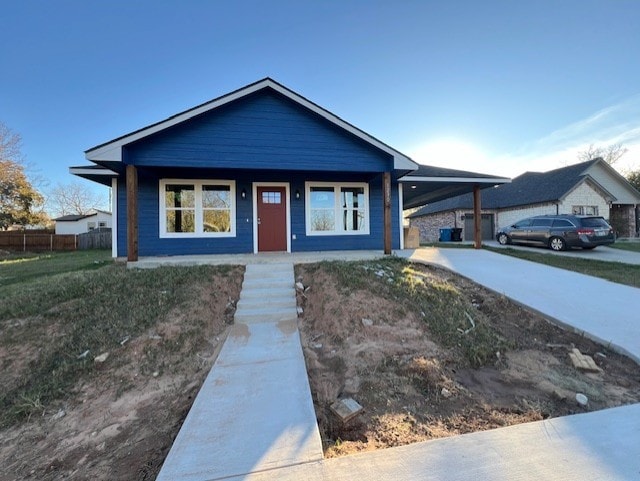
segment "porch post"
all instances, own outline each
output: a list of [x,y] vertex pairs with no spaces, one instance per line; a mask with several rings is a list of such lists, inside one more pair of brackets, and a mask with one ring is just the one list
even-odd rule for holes
[[384,255],[391,255],[392,245],[392,237],[391,214],[391,172],[384,172],[383,177],[383,219],[384,225],[383,229],[384,247]]
[[126,165],[126,187],[127,209],[127,261],[134,262],[138,260],[138,181],[137,170],[134,165]]
[[481,238],[481,200],[480,189],[478,185],[474,185],[473,191],[474,211],[474,249],[481,249],[482,245]]

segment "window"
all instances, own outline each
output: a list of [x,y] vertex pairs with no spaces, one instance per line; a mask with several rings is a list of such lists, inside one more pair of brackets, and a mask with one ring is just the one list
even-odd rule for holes
[[531,225],[532,228],[541,227],[548,227],[552,225],[553,220],[548,218],[534,218]]
[[160,184],[160,237],[222,237],[235,235],[235,183],[231,181],[212,181],[162,180]]
[[107,227],[107,223],[105,221],[101,221],[98,223],[98,227],[101,228],[105,228]]
[[598,214],[598,206],[573,206],[572,209],[572,214],[577,215],[590,215],[597,216]]
[[96,223],[94,222],[88,222],[87,224],[89,232],[90,231],[95,230],[96,226]]
[[570,221],[563,219],[557,219],[553,221],[552,227],[557,228],[571,228],[575,227]]
[[306,227],[307,235],[365,235],[369,233],[368,187],[367,183],[346,183],[340,184],[318,183],[306,183]]

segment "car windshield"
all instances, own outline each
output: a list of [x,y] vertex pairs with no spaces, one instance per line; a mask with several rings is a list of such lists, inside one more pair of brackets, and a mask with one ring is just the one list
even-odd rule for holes
[[591,218],[583,218],[582,221],[582,226],[586,227],[603,228],[609,228],[609,224],[601,217],[593,217]]

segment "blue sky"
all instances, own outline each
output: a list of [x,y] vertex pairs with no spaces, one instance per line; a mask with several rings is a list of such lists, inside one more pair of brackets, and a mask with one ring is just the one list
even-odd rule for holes
[[51,184],[72,182],[68,166],[85,164],[84,150],[270,75],[280,82],[410,156],[419,162],[512,177],[528,170],[546,170],[575,162],[577,153],[592,144],[624,143],[629,151],[617,167],[621,171],[640,168],[640,2],[635,0],[424,1],[305,1],[162,1],[12,0],[4,3],[0,22],[0,120],[23,137],[23,154]]

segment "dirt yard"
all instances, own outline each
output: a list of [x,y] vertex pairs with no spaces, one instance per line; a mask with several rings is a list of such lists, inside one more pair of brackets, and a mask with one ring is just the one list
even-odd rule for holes
[[[40,406],[41,414],[0,431],[0,480],[150,480],[155,479],[177,433],[225,338],[228,325],[233,322],[234,309],[228,299],[238,300],[243,268],[234,268],[194,290],[191,301],[168,313],[164,320],[142,334],[122,342],[109,352],[109,356],[93,373],[90,379],[80,382],[52,406]],[[37,330],[39,317],[27,319],[13,319],[1,325],[3,335],[10,335],[12,331],[34,334],[26,339],[19,352],[0,347],[1,370],[0,384],[8,389],[17,379],[11,378],[20,374],[45,346],[37,344],[48,336],[64,335],[64,331],[53,321]]]
[[[378,449],[632,403],[640,401],[640,369],[633,361],[579,335],[563,330],[508,300],[446,270],[391,261],[384,262],[353,263],[346,267],[333,263],[297,266],[295,273],[306,289],[297,299],[304,312],[300,318],[301,334],[313,396],[326,456],[331,457]],[[329,408],[336,399],[351,397],[364,407],[364,412],[345,425]],[[592,356],[603,373],[578,372],[567,355],[574,347]],[[588,405],[583,407],[576,402],[576,393],[587,395]]]

